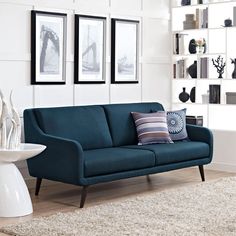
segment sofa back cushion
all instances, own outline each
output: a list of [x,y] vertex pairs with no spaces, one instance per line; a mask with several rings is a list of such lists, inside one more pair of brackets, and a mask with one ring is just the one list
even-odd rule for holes
[[37,121],[41,129],[46,133],[52,135],[70,139],[78,141],[82,146],[84,150],[88,150],[92,149],[110,147],[112,146],[112,141],[104,110],[101,106],[82,106],[78,107],[69,107],[47,108],[40,108],[34,109]]
[[137,112],[148,113],[152,111],[152,110],[159,111],[163,111],[163,107],[161,104],[157,103],[133,103],[129,104],[117,104],[105,105],[103,106],[106,113],[109,126],[114,146],[118,146],[138,144],[137,134],[135,124],[131,114],[131,112]]

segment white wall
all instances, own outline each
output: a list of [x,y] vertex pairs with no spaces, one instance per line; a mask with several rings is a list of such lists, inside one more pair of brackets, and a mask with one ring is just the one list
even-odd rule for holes
[[[163,0],[56,0],[0,0],[0,27],[1,31],[0,44],[0,87],[6,96],[9,96],[11,88],[14,91],[13,100],[21,115],[24,108],[76,105],[132,102],[149,101],[159,101],[168,109],[170,106],[170,78],[169,73],[170,69],[169,60],[170,55],[169,18],[169,1]],[[66,66],[67,68],[66,85],[30,85],[30,18],[31,10],[37,10],[59,12],[67,13],[67,51]],[[75,85],[73,84],[74,22],[74,13],[82,14],[107,16],[107,35],[106,66],[107,71],[106,84],[92,85]],[[110,84],[110,17],[140,20],[140,63],[139,70],[140,80],[139,84]]]
[[216,170],[227,171],[232,172],[236,172],[236,159],[235,155],[236,151],[236,147],[235,143],[236,137],[236,133],[235,131],[219,130],[213,130],[214,144],[213,159],[212,163],[208,166],[208,168]]

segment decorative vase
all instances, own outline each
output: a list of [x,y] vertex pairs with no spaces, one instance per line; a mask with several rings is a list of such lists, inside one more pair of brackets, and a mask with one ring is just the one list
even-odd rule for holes
[[186,89],[187,88],[183,87],[183,91],[179,94],[179,99],[180,101],[185,103],[186,102],[189,100],[189,95],[186,91]]
[[189,43],[189,53],[191,54],[195,54],[196,52],[196,43],[195,39],[191,39]]
[[195,103],[195,97],[196,91],[196,87],[193,87],[190,92],[190,101],[193,103]]
[[207,49],[207,47],[206,40],[204,38],[205,44],[203,46],[204,50],[203,53],[206,53]]
[[224,20],[224,23],[225,27],[231,27],[232,25],[232,21],[229,17],[228,19]]
[[197,46],[197,53],[199,54],[203,54],[205,50],[205,47],[203,46]]
[[188,72],[192,79],[193,78],[197,78],[197,61],[195,60],[193,64],[189,66],[189,68],[187,70]]
[[190,5],[191,5],[191,0],[182,0],[181,2],[181,6]]
[[232,78],[235,79],[236,79],[236,64],[234,64],[234,71],[232,73]]

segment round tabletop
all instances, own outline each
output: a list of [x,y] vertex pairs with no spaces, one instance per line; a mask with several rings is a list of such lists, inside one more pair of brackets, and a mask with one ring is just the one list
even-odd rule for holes
[[9,163],[27,159],[37,155],[43,151],[44,151],[46,147],[45,145],[37,144],[25,143],[21,143],[19,147],[19,148],[11,150],[9,149],[0,149],[0,162]]

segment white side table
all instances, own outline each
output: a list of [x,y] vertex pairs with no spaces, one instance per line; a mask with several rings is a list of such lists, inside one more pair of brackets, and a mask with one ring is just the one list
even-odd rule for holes
[[13,162],[19,161],[21,160],[25,160],[34,156],[42,152],[46,147],[45,145],[22,143],[19,149],[15,150],[0,149],[0,217],[15,217],[24,216],[32,213],[33,211],[31,199],[29,194],[28,189],[22,176],[18,169]]

